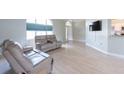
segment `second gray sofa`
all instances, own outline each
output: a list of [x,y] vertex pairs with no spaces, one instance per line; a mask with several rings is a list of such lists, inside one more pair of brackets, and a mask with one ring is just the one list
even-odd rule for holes
[[62,42],[61,41],[57,41],[56,36],[54,35],[43,35],[39,36],[35,36],[35,38],[36,48],[45,52],[58,48],[62,46]]

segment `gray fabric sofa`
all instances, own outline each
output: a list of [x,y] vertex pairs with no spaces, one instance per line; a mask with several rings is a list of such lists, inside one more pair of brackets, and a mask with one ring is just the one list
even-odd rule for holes
[[48,36],[44,35],[46,36],[42,35],[40,36],[35,36],[36,49],[46,52],[54,49],[60,48],[62,46],[62,42],[61,41],[57,41],[56,36],[54,35],[46,35]]
[[52,69],[53,59],[47,54],[38,50],[36,50],[30,47],[24,48],[19,44],[19,43],[8,40],[5,40],[3,43],[3,50],[2,52],[4,56],[7,60],[12,68],[15,72],[15,73],[20,74],[44,74],[51,73]]

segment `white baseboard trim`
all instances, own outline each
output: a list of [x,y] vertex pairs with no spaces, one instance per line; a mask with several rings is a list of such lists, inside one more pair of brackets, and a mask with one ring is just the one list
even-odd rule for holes
[[124,55],[117,54],[108,52],[108,55],[117,57],[122,58],[124,58]]
[[86,44],[86,45],[94,49],[99,51],[100,52],[105,53],[103,54],[108,54],[108,52],[100,49],[94,46],[87,43]]
[[83,42],[84,44],[85,40],[74,40],[72,41]]
[[105,54],[108,55],[120,58],[124,58],[124,55],[117,54],[108,52],[95,47],[96,46],[91,45],[87,43],[86,44],[86,45],[94,49],[99,51],[100,52]]

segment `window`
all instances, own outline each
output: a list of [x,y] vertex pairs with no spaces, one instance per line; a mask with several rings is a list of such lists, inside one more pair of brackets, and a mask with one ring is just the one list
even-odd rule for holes
[[27,21],[26,19],[27,23],[35,23],[35,19],[27,19]]
[[42,19],[38,18],[39,19],[35,18],[37,19],[27,19],[27,40],[31,39],[35,39],[33,38],[37,35],[50,35],[54,34],[53,31],[53,30],[52,26],[53,28],[51,20],[46,19]]
[[42,24],[46,25],[46,19],[36,19],[36,23],[38,24]]

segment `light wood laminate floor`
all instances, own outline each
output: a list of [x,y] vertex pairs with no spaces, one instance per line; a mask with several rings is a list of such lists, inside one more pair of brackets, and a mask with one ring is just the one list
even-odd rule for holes
[[87,74],[101,74],[105,73],[106,74],[110,73],[110,74],[114,73],[116,74],[120,73],[124,73],[124,59],[106,55],[102,53],[87,46],[84,45],[86,44],[79,42],[70,42],[67,44],[63,45],[63,47],[50,52],[48,53],[54,58],[54,62],[53,73],[56,74]]

